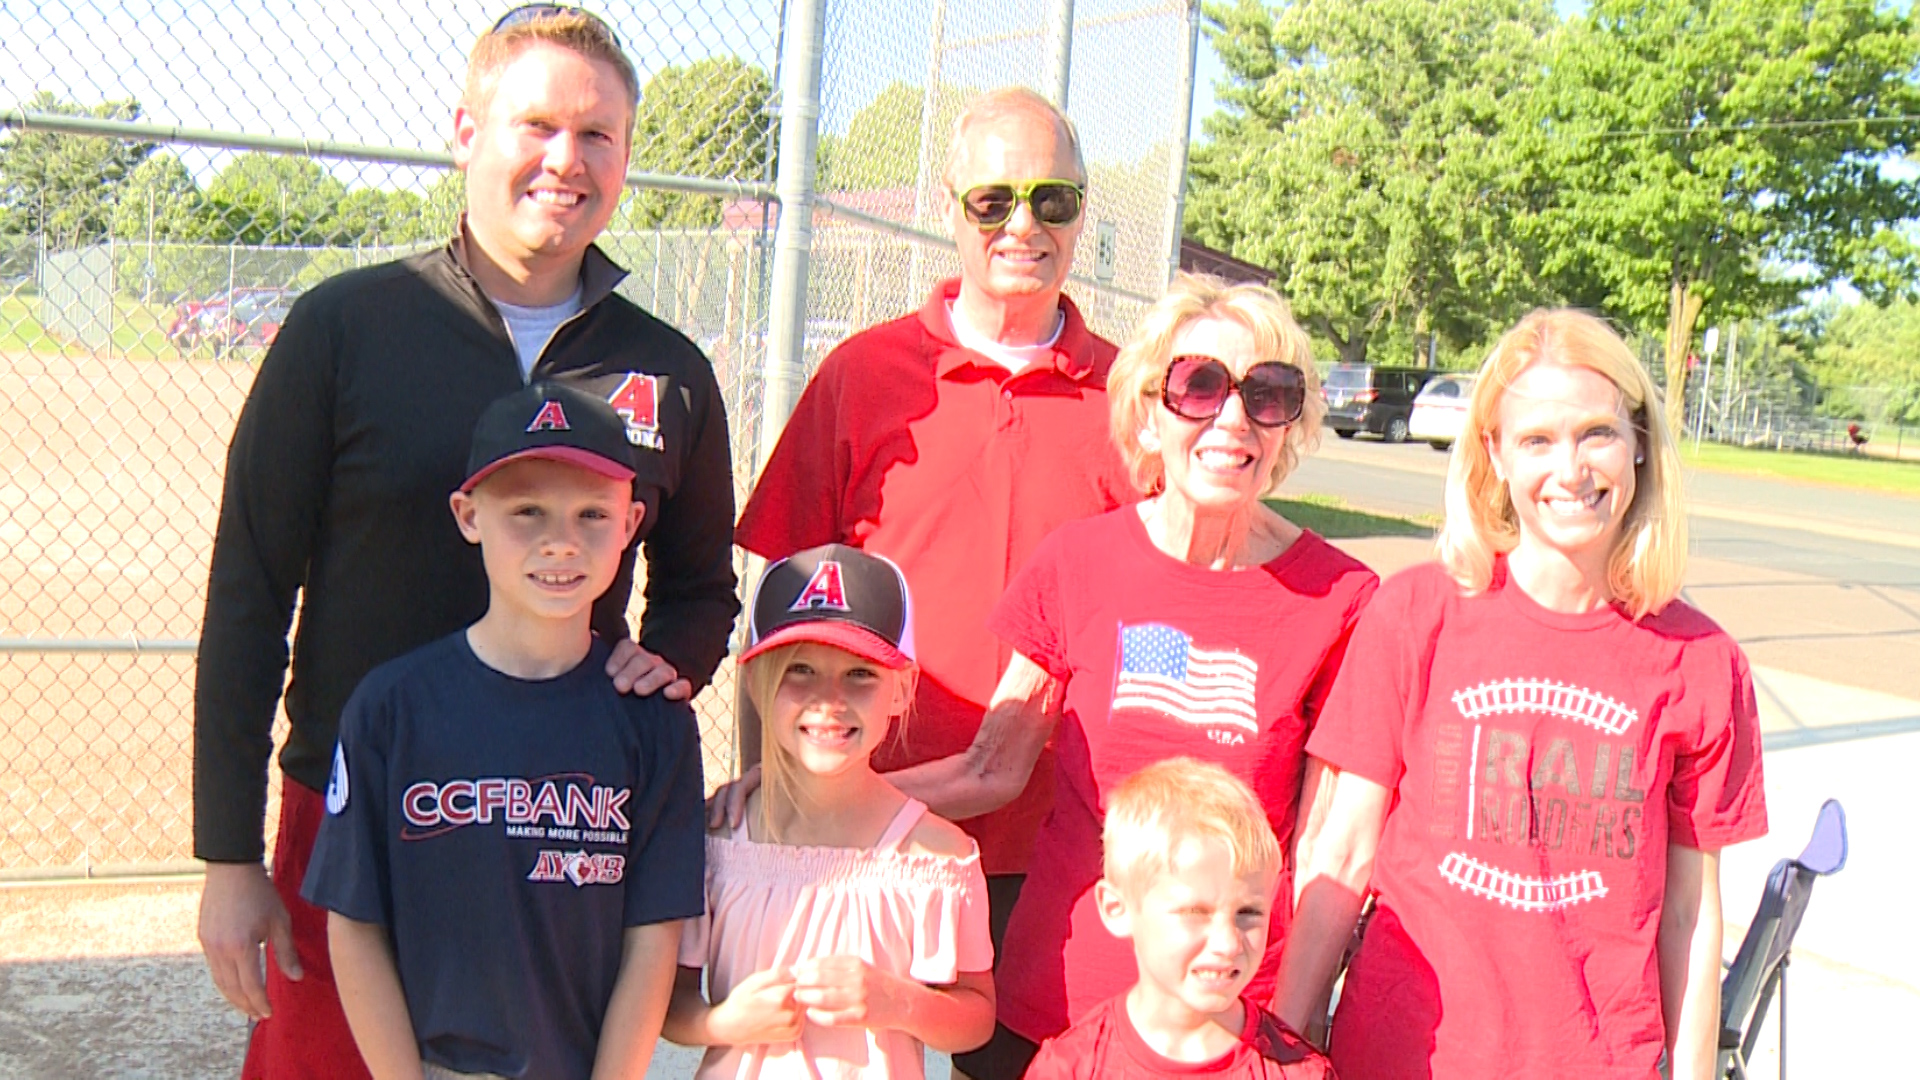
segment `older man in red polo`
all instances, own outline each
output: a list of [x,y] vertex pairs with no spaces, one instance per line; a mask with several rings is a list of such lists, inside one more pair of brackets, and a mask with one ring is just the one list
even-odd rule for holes
[[[918,312],[856,334],[829,355],[801,398],[741,517],[735,543],[769,559],[834,541],[886,555],[901,566],[913,590],[920,679],[913,717],[874,759],[882,770],[899,769],[968,748],[1009,653],[986,628],[986,617],[1007,583],[1047,533],[1063,522],[1100,513],[1137,498],[1108,436],[1107,374],[1116,346],[1092,333],[1063,289],[1084,222],[1086,170],[1073,126],[1055,106],[1029,90],[994,91],[972,102],[956,123],[944,176],[962,276],[939,284]],[[1029,789],[1007,808],[960,823],[977,839],[988,878],[996,946],[1025,875],[1035,833],[1052,800],[1051,756],[1037,765]],[[741,728],[746,760],[758,760],[758,723],[748,717]],[[976,1077],[990,1072],[961,1056],[955,1062]]]

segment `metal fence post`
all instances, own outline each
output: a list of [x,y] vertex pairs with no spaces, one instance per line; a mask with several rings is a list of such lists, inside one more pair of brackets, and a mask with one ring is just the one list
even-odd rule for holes
[[1170,155],[1171,187],[1173,193],[1167,230],[1168,283],[1179,270],[1183,232],[1184,200],[1196,79],[1200,18],[1197,0],[1189,0],[1184,15],[1188,36],[1180,82],[1176,100],[1184,104],[1177,112],[1179,120]]
[[775,188],[780,202],[771,281],[768,346],[764,362],[764,407],[757,464],[767,461],[806,380],[803,351],[816,176],[816,148],[819,122],[825,0],[797,0],[789,10],[789,23],[784,38],[788,54],[781,58],[779,161]]
[[[939,95],[947,0],[935,0],[929,36],[926,85],[923,93],[912,225],[919,229],[928,228],[928,194],[934,179]],[[923,293],[925,251],[923,245],[914,244],[910,255],[911,279],[909,294],[917,296]]]
[[1047,89],[1054,103],[1064,112],[1068,105],[1074,18],[1074,0],[1056,0],[1054,23],[1049,32],[1049,63],[1047,75]]

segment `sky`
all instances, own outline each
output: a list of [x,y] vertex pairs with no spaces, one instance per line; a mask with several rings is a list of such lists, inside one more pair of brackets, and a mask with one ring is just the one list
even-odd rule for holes
[[[512,0],[0,0],[0,108],[42,91],[87,104],[129,96],[139,99],[148,120],[189,126],[369,144],[438,148],[446,145],[468,48]],[[1039,82],[1047,61],[1047,6],[1025,0],[830,0],[822,91],[822,129],[835,132],[892,80],[923,82],[931,60],[928,45],[935,6],[946,7],[941,82],[975,89],[1020,80]],[[1185,39],[1179,23],[1180,0],[1077,0],[1073,108],[1094,158],[1128,159],[1178,126],[1179,112],[1172,100]],[[608,17],[645,78],[662,67],[714,55],[738,55],[772,72],[778,47],[780,0],[601,0],[597,7]]]

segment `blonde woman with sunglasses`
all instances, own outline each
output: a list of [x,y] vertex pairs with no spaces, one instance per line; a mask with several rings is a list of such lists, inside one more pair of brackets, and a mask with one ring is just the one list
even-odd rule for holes
[[[895,785],[952,819],[964,819],[997,808],[1022,790],[1050,738],[1058,751],[1054,808],[1036,839],[1033,860],[1046,873],[1029,876],[1006,933],[995,1038],[968,1074],[985,1080],[1018,1079],[1041,1041],[1059,1034],[1086,1010],[1125,992],[1136,980],[1132,949],[1102,927],[1093,888],[1101,875],[1103,809],[1110,790],[1145,765],[1181,754],[1218,764],[1252,786],[1281,840],[1291,837],[1306,737],[1340,663],[1349,632],[1376,585],[1374,574],[1318,536],[1287,521],[1263,502],[1316,439],[1322,411],[1306,336],[1279,297],[1268,289],[1183,274],[1147,315],[1110,374],[1110,431],[1145,501],[1055,530],[1010,584],[987,623],[1013,653],[978,738],[959,754],[890,775]],[[1289,911],[1282,902],[1258,913],[1272,918],[1272,943],[1253,971],[1238,971],[1256,1003],[1269,996]],[[1188,1065],[1204,1065],[1197,1041],[1176,1040],[1154,1051]],[[1209,1018],[1155,1018],[1154,1031],[1202,1027]],[[1184,976],[1199,983],[1224,977],[1196,956]]]

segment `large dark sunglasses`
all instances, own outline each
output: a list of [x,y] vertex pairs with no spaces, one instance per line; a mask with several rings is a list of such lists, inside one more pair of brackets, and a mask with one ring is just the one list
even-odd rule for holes
[[1059,179],[1040,179],[1017,184],[1005,183],[980,184],[956,195],[967,219],[982,230],[997,229],[1009,220],[1021,202],[1028,203],[1035,220],[1044,226],[1059,227],[1071,224],[1080,216],[1084,202],[1084,186],[1072,181]]
[[535,4],[522,5],[505,13],[492,27],[490,33],[495,33],[538,20],[562,16],[578,16],[586,18],[603,30],[617,49],[621,47],[618,37],[607,23],[598,16],[580,7],[558,4]]
[[1162,403],[1175,415],[1190,421],[1211,421],[1221,414],[1231,393],[1239,391],[1248,420],[1261,427],[1280,427],[1300,419],[1305,403],[1306,381],[1301,369],[1274,360],[1254,365],[1242,379],[1235,380],[1230,369],[1218,359],[1197,355],[1174,356],[1168,366],[1161,392]]

